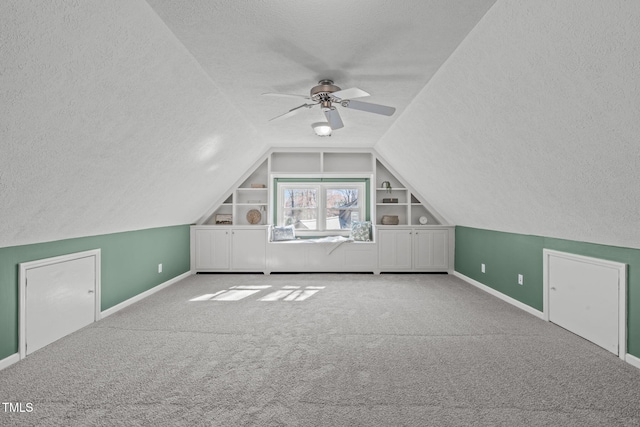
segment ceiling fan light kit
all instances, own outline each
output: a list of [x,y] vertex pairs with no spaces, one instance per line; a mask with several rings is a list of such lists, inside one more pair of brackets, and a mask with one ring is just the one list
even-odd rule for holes
[[344,124],[337,109],[334,104],[347,108],[389,116],[394,114],[396,108],[387,106],[359,101],[353,101],[353,98],[357,98],[370,96],[370,94],[358,88],[351,88],[343,90],[339,87],[335,85],[333,81],[328,79],[319,80],[318,85],[311,88],[309,96],[292,94],[274,93],[265,93],[262,95],[273,96],[303,98],[314,102],[312,103],[306,103],[292,109],[285,113],[270,119],[270,121],[290,117],[296,114],[305,108],[311,108],[319,104],[328,122],[323,124],[329,127],[328,134],[326,129],[319,130],[319,123],[311,124],[318,136],[326,136],[331,134],[331,130],[335,130],[344,127]]
[[325,136],[331,136],[332,130],[332,129],[328,122],[316,122],[312,124],[312,128],[313,128],[316,134],[316,135],[324,137]]

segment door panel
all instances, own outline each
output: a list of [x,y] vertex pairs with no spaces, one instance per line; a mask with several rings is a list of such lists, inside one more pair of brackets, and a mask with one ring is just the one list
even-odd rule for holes
[[266,262],[266,235],[264,229],[249,230],[247,229],[238,229],[232,231],[233,270],[240,270],[264,271]]
[[577,334],[618,355],[619,323],[619,273],[617,269],[602,266],[559,257],[550,257],[548,262],[549,276],[549,320],[568,330]]
[[378,232],[379,244],[379,268],[382,270],[410,270],[412,266],[412,235],[410,230],[381,230]]
[[25,310],[27,355],[95,321],[96,293],[96,258],[92,256],[69,261],[52,264],[26,270]]
[[433,259],[434,255],[433,240],[433,233],[425,230],[424,231],[420,230],[415,232],[414,239],[414,269],[429,269],[433,268]]
[[195,253],[195,265],[196,269],[229,269],[230,265],[229,244],[229,230],[199,229],[195,231],[195,244],[196,248]]

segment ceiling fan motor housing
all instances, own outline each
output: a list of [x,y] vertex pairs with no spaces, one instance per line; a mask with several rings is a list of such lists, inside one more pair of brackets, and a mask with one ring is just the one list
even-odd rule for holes
[[331,108],[331,104],[332,100],[331,93],[336,92],[341,90],[341,88],[333,84],[332,80],[325,79],[319,81],[317,86],[314,86],[310,91],[310,95],[311,99],[320,103],[323,108]]

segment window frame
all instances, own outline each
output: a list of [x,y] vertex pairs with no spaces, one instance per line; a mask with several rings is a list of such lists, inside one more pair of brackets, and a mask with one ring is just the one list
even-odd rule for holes
[[274,203],[273,216],[275,224],[279,226],[284,225],[284,215],[285,207],[283,206],[285,197],[284,194],[286,189],[298,188],[311,189],[317,189],[317,204],[316,208],[317,230],[312,230],[296,229],[296,236],[307,237],[334,235],[350,235],[350,229],[326,229],[326,225],[327,211],[332,208],[327,206],[327,190],[334,189],[356,189],[360,192],[359,197],[363,202],[359,200],[358,207],[349,210],[358,212],[360,221],[366,221],[370,220],[371,205],[370,188],[370,178],[274,178]]

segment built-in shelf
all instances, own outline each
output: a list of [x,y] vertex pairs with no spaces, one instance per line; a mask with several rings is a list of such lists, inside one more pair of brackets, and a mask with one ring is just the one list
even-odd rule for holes
[[[454,226],[441,225],[440,218],[422,197],[372,150],[331,148],[323,149],[283,149],[272,150],[240,178],[192,228],[192,271],[203,271],[324,271],[450,271],[453,265]],[[276,180],[341,180],[346,178],[356,181],[366,180],[369,219],[376,224],[372,242],[341,246],[329,256],[324,250],[314,245],[290,245],[285,242],[268,243],[267,224],[274,224]],[[383,216],[397,216],[398,225],[382,225]],[[216,219],[227,219],[228,223],[216,225]],[[257,217],[260,221],[249,221]],[[210,182],[213,188],[217,182]]]
[[[427,224],[435,225],[440,223],[436,219],[405,184],[401,180],[396,174],[392,172],[377,159],[376,164],[376,224],[381,225],[383,216],[388,215],[398,216],[399,225],[409,225],[407,226],[421,225],[420,218],[427,217]],[[397,203],[384,203],[382,199],[393,198],[397,199]],[[392,187],[387,189],[386,183]]]
[[[254,209],[261,213],[261,220],[257,225],[268,224],[272,208],[273,189],[269,188],[274,178],[281,177],[326,177],[330,178],[354,176],[371,176],[373,189],[371,195],[374,199],[371,208],[371,220],[380,226],[384,215],[398,216],[399,225],[412,226],[421,226],[420,217],[426,217],[428,226],[441,224],[436,218],[395,171],[391,170],[377,158],[373,152],[362,150],[353,152],[330,149],[325,151],[301,150],[275,151],[270,154],[241,180],[237,185],[201,224],[216,224],[217,215],[231,216],[232,226],[251,226],[246,215]],[[385,199],[397,199],[396,203],[384,202]]]
[[[231,225],[236,226],[240,225],[257,226],[262,226],[267,223],[267,213],[269,189],[268,186],[268,160],[265,160],[248,176],[214,212],[204,223],[211,225]],[[246,216],[254,209],[260,212],[261,217],[259,222],[255,224],[251,224]],[[217,220],[221,219],[221,216],[231,216],[231,224],[220,224]],[[251,185],[261,185],[264,187],[254,187]]]

